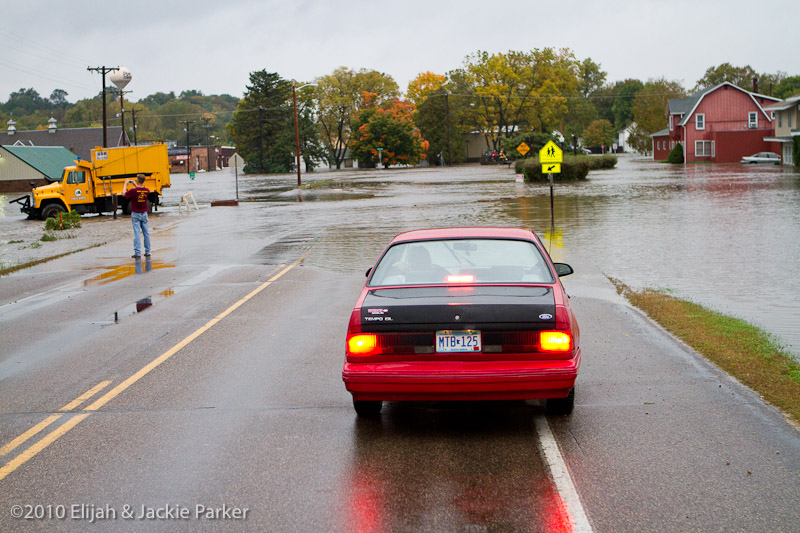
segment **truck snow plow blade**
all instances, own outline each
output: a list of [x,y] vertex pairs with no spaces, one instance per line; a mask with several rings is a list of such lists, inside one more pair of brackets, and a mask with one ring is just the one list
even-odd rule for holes
[[31,214],[31,200],[30,195],[26,195],[9,201],[10,204],[15,203],[20,204],[20,211],[30,216]]

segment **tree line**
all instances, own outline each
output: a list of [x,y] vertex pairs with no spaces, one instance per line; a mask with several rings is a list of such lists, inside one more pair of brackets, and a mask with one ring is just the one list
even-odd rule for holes
[[[666,127],[665,109],[667,100],[727,81],[751,91],[756,77],[759,93],[785,98],[800,92],[800,75],[759,73],[750,66],[738,67],[725,63],[709,68],[690,91],[678,81],[665,79],[606,81],[607,74],[592,58],[579,59],[568,49],[548,48],[500,53],[479,51],[466,56],[461,66],[443,74],[422,72],[409,83],[404,96],[391,76],[374,70],[340,67],[307,83],[286,79],[268,70],[252,71],[242,99],[226,95],[205,96],[199,91],[156,93],[134,103],[125,102],[126,129],[132,139],[132,116],[136,116],[137,141],[177,141],[180,145],[188,143],[234,144],[247,162],[248,173],[285,172],[292,169],[295,161],[294,100],[296,96],[301,153],[308,169],[322,162],[340,169],[348,156],[359,161],[359,166],[413,164],[426,157],[433,164],[462,162],[466,157],[465,133],[482,133],[486,150],[513,150],[523,139],[539,145],[557,131],[570,143],[574,137],[589,146],[612,145],[618,131],[631,126],[630,145],[644,153],[652,149],[649,135]],[[99,96],[70,104],[61,89],[43,99],[34,89],[21,89],[0,106],[0,118],[13,116],[18,129],[45,127],[50,114],[64,127],[99,125],[103,97]],[[114,87],[107,91],[109,118],[119,114],[119,100]]]
[[[135,137],[138,142],[175,141],[185,145],[188,129],[190,144],[205,144],[208,137],[210,144],[227,144],[231,142],[226,128],[240,99],[226,94],[208,96],[197,90],[187,90],[179,94],[158,92],[135,102],[123,98],[126,131],[132,141]],[[57,120],[57,127],[69,128],[102,126],[103,93],[72,103],[67,101],[68,92],[60,89],[53,90],[49,98],[43,97],[33,88],[23,89],[12,93],[5,103],[0,104],[0,119],[4,125],[13,118],[17,130],[46,129],[51,116]],[[117,126],[121,124],[121,107],[118,88],[109,85],[106,89],[106,109],[108,125]]]

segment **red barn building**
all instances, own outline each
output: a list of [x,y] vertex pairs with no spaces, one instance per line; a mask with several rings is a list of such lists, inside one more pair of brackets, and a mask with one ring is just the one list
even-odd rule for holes
[[761,151],[776,151],[774,144],[763,139],[774,134],[773,116],[763,108],[780,99],[749,92],[728,82],[709,88],[686,98],[669,99],[667,108],[668,128],[652,135],[654,160],[664,160],[677,142],[684,146],[684,162],[738,162],[743,157]]

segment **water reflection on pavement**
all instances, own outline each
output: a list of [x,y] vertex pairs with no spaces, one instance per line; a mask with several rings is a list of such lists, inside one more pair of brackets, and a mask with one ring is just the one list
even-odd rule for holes
[[449,410],[447,403],[430,404],[390,403],[382,420],[356,419],[353,462],[339,491],[346,499],[338,507],[345,510],[343,531],[540,531],[551,532],[571,530],[570,519],[564,504],[550,479],[540,453],[531,443],[535,433],[531,415],[542,409],[522,402],[462,403]]

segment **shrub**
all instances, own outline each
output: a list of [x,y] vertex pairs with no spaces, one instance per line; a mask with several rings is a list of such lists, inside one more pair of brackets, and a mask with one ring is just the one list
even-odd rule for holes
[[[554,174],[553,178],[555,182],[581,180],[586,179],[589,172],[589,167],[584,161],[570,162],[565,161],[561,165],[561,173]],[[523,174],[526,182],[548,182],[549,178],[547,174],[541,172],[542,166],[536,159],[531,158],[522,162],[518,162],[516,166],[517,172]]]
[[45,222],[45,231],[59,230],[77,228],[81,228],[81,215],[74,210],[67,213],[62,214],[61,218],[48,218]]
[[565,155],[564,160],[565,163],[584,163],[588,166],[589,170],[597,170],[610,169],[615,167],[618,161],[617,155],[607,154],[600,156],[578,155]]
[[[594,156],[582,155],[565,155],[562,165],[561,174],[554,175],[554,181],[565,181],[586,179],[589,171],[593,170],[610,169],[615,167],[618,161],[617,156],[613,155]],[[547,175],[541,173],[541,166],[536,158],[532,157],[515,161],[515,171],[524,175],[527,181],[549,181]]]
[[677,164],[684,164],[684,158],[683,147],[681,143],[676,143],[675,147],[671,151],[668,156],[667,161],[668,163]]

